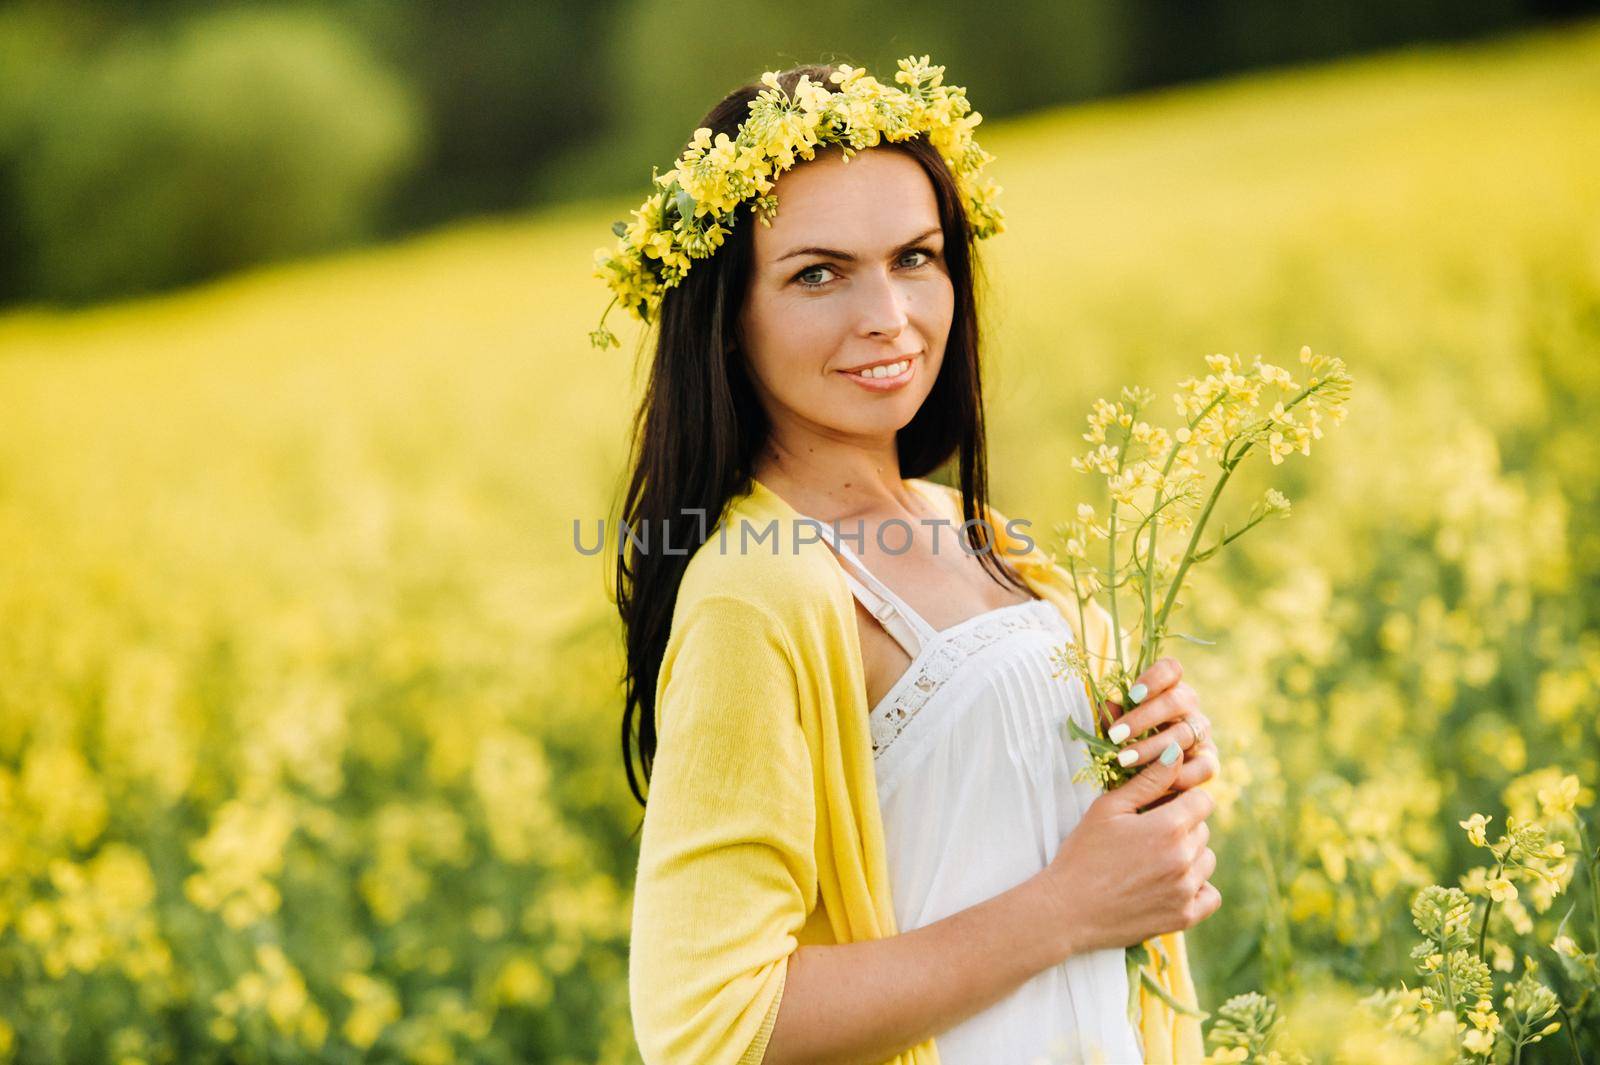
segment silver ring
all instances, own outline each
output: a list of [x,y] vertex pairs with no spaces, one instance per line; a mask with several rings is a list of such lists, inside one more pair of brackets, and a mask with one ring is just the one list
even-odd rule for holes
[[1186,715],[1181,721],[1190,728],[1193,738],[1192,747],[1204,741],[1204,731],[1196,727],[1192,715]]

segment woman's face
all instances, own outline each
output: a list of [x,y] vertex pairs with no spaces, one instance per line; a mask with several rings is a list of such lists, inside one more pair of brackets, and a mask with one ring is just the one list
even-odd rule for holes
[[[738,328],[753,382],[777,430],[802,426],[832,435],[890,438],[913,418],[937,378],[953,317],[954,293],[944,258],[944,242],[933,185],[917,161],[898,150],[875,148],[857,152],[846,164],[837,148],[818,152],[815,158],[781,174],[774,186],[779,208],[769,228],[754,220],[752,275]],[[856,370],[887,363],[887,377],[861,376]]]

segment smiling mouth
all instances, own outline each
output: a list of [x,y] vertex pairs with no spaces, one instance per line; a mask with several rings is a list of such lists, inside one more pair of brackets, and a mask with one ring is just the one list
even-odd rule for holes
[[842,370],[837,372],[854,380],[857,387],[874,394],[883,395],[895,393],[907,387],[922,371],[919,363],[920,355],[901,357],[893,362],[855,371]]
[[912,360],[908,357],[892,363],[871,367],[862,371],[841,371],[850,375],[870,380],[895,377],[905,372],[909,367]]

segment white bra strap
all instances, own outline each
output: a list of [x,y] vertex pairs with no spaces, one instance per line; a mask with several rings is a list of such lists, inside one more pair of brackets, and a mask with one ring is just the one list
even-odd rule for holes
[[922,640],[915,628],[893,603],[885,599],[866,587],[847,571],[842,571],[854,594],[911,658],[916,658],[921,651]]
[[805,518],[817,526],[826,542],[858,569],[865,585],[844,567],[844,575],[854,594],[910,656],[916,657],[925,642],[938,634],[921,616],[883,583],[848,546],[835,536],[831,526],[816,519]]

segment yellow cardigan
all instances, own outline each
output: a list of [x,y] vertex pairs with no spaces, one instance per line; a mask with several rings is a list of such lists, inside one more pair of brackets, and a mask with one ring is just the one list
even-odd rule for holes
[[[657,744],[641,836],[632,918],[628,989],[635,1036],[646,1065],[758,1065],[779,1009],[789,955],[803,944],[854,942],[895,935],[854,604],[841,564],[810,530],[796,543],[793,508],[756,480],[691,558],[678,594],[656,692]],[[1085,646],[1100,656],[1111,650],[1110,614],[1096,607],[1081,634],[1070,576],[1035,545],[1031,553],[1006,556],[1033,591],[1055,603]],[[1199,1021],[1177,1013],[1141,986],[1137,1022],[1147,1063],[1197,1062],[1204,1056]],[[1167,959],[1158,980],[1177,1002],[1196,1003],[1181,932],[1158,937]],[[960,496],[952,489],[919,479],[908,481],[948,511],[959,528]],[[931,1038],[894,1056],[886,1065],[939,1065]],[[1022,544],[1005,533],[1005,516],[989,509],[1003,551],[1019,552]]]

